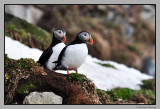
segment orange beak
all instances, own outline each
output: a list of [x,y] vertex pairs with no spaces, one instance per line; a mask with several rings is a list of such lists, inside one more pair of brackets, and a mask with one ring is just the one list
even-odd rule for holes
[[90,44],[93,44],[93,38],[91,36]]
[[63,40],[63,42],[66,42],[66,35]]

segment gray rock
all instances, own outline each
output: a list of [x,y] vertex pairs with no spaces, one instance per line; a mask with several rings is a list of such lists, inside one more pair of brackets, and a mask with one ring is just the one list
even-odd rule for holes
[[148,57],[144,58],[141,70],[141,72],[145,73],[152,76],[155,76],[155,63],[152,59],[151,57]]
[[22,19],[30,23],[35,24],[36,24],[39,19],[41,18],[42,14],[43,14],[41,10],[36,8],[32,5],[6,5],[5,8],[5,12],[8,13],[9,13]]
[[44,93],[38,92],[32,92],[27,96],[26,96],[23,102],[23,104],[62,104],[62,97],[61,97],[57,95],[52,92],[42,92]]

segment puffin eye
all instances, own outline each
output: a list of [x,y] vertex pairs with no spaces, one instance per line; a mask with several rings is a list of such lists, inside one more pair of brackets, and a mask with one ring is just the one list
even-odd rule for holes
[[58,33],[61,34],[61,31]]
[[86,37],[86,34],[85,35]]

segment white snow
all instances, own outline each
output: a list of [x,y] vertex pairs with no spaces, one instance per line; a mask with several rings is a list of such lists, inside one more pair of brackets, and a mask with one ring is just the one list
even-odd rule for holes
[[11,38],[7,37],[5,37],[5,52],[8,56],[9,57],[13,59],[27,58],[31,58],[35,60],[36,61],[38,61],[39,57],[41,56],[42,52],[41,50],[35,48],[31,48],[19,42],[20,41],[12,40]]
[[[122,64],[117,63],[112,61],[103,61],[96,58],[94,58],[89,55],[88,55],[86,60],[82,66],[78,69],[79,73],[81,73],[85,75],[92,80],[99,89],[108,90],[118,87],[125,88],[129,88],[137,90],[141,89],[140,88],[140,84],[142,84],[141,80],[145,80],[153,78],[153,77],[142,73],[139,71],[133,68],[130,68]],[[38,49],[34,48],[29,48],[28,46],[24,45],[23,44],[8,37],[5,37],[5,52],[8,56],[9,57],[13,59],[27,58],[31,58],[37,61],[42,53],[42,51]],[[105,67],[98,64],[95,62],[101,63],[114,65],[112,66],[116,67],[116,69],[109,67]],[[58,70],[55,72],[61,72],[59,73],[67,74],[67,72],[65,71]],[[72,72],[76,72],[74,71],[69,71]]]

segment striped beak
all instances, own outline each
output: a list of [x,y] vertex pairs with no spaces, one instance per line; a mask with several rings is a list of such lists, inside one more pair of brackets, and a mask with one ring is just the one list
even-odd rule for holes
[[91,36],[91,39],[89,43],[92,44],[93,44],[93,38]]

